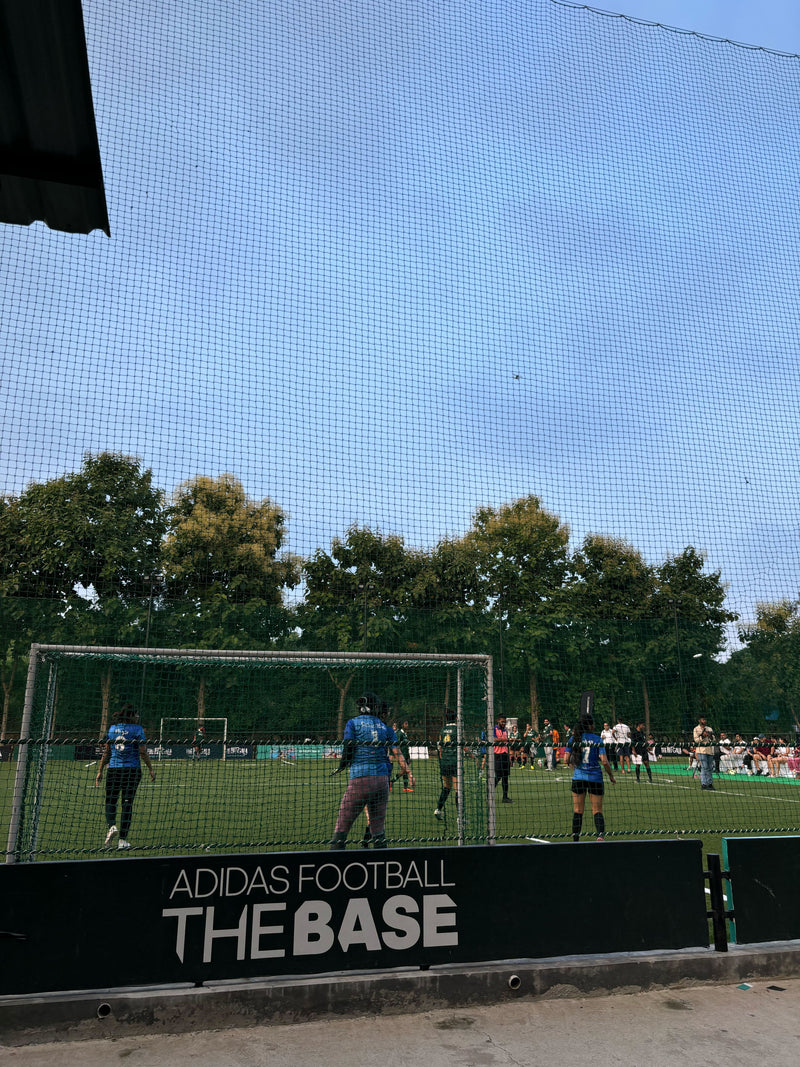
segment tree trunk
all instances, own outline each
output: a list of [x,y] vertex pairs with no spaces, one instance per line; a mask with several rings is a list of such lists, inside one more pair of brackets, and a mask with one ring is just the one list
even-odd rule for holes
[[644,707],[645,721],[645,731],[647,736],[649,737],[650,731],[650,704],[648,691],[645,678],[642,678],[642,691]]
[[198,726],[203,726],[206,712],[206,684],[205,677],[201,675],[198,691],[197,700],[197,712]]
[[537,734],[539,731],[539,717],[540,707],[535,673],[531,670],[529,682],[531,720],[531,722]]
[[105,672],[101,676],[101,714],[100,737],[105,738],[108,732],[110,715],[111,675],[111,666],[109,665]]
[[446,673],[446,678],[444,698],[444,702],[445,716],[447,716],[447,710],[450,704],[451,673],[448,669]]
[[10,672],[7,675],[4,669],[2,675],[3,703],[2,721],[0,724],[0,743],[7,737],[9,723],[12,692],[16,673],[20,658],[15,648],[12,652],[12,663]]
[[345,724],[345,704],[346,698],[355,674],[351,673],[347,678],[346,683],[340,683],[334,674],[328,671],[329,676],[333,682],[339,694],[339,699],[337,721],[337,740],[342,738]]

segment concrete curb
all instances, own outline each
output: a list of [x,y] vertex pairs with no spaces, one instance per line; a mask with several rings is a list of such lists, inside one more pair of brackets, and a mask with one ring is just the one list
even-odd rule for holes
[[800,941],[741,947],[734,946],[725,954],[706,949],[516,961],[430,969],[216,983],[200,987],[174,986],[159,988],[88,991],[0,998],[0,1035],[5,1046],[62,1041],[80,1041],[149,1033],[177,1034],[212,1029],[304,1022],[327,1015],[398,1015],[439,1009],[496,1004],[518,999],[580,997],[644,992],[651,989],[734,983],[760,978],[784,979],[800,976]]

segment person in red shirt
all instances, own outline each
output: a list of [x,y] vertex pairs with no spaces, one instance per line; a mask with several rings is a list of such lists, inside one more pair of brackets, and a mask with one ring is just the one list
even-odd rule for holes
[[506,726],[506,716],[501,714],[494,728],[495,788],[498,782],[502,782],[503,792],[502,803],[512,803],[508,795],[510,768],[510,761],[508,741],[508,732]]

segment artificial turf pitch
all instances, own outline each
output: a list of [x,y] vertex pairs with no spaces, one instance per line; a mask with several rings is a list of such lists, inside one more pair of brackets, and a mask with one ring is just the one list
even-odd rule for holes
[[[324,759],[271,760],[158,761],[156,785],[150,785],[146,773],[137,793],[129,838],[134,848],[125,854],[144,856],[236,852],[250,853],[323,849],[328,846],[347,776],[330,776],[335,763]],[[683,762],[660,761],[654,765],[652,786],[643,770],[639,784],[633,774],[618,774],[615,786],[606,781],[604,804],[607,842],[682,837],[700,838],[707,851],[720,852],[722,836],[800,832],[800,780],[723,774],[714,777],[715,791],[704,791]],[[104,790],[95,786],[96,765],[54,760],[47,765],[34,851],[38,860],[117,857],[116,847],[105,848]],[[513,767],[510,782],[510,804],[500,804],[501,790],[497,787],[496,838],[499,843],[571,842],[572,801],[569,772],[563,766],[554,771]],[[404,792],[402,780],[395,782],[388,806],[386,833],[390,845],[422,847],[458,844],[457,814],[453,794],[446,800],[444,821],[433,817],[442,787],[436,760],[416,760],[413,765],[417,785],[413,793]],[[471,845],[485,842],[487,822],[486,787],[478,761],[464,760],[464,842]],[[0,840],[5,845],[11,808],[14,763],[0,764]],[[587,798],[582,841],[595,842],[594,826]],[[349,848],[357,848],[365,823],[361,816],[350,833]]]

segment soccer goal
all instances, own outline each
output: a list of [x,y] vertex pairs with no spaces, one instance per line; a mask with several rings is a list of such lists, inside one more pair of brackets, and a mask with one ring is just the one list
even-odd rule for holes
[[[120,820],[113,796],[107,794],[108,771],[97,781],[111,724],[132,716],[144,732],[142,774],[133,798],[128,840],[135,856],[320,849],[329,844],[347,774],[337,775],[346,721],[358,712],[357,698],[366,692],[380,695],[389,724],[405,725],[415,785],[396,777],[387,815],[387,837],[393,845],[476,844],[494,840],[493,790],[479,774],[494,716],[491,656],[477,655],[295,652],[126,648],[35,644],[31,647],[23,719],[8,796],[0,809],[9,811],[6,862],[103,856],[117,844],[108,829]],[[459,803],[449,802],[443,819],[433,817],[442,788],[437,746],[444,723],[457,722]],[[202,760],[191,759],[198,724],[207,728]],[[352,845],[362,826],[353,827]]]

